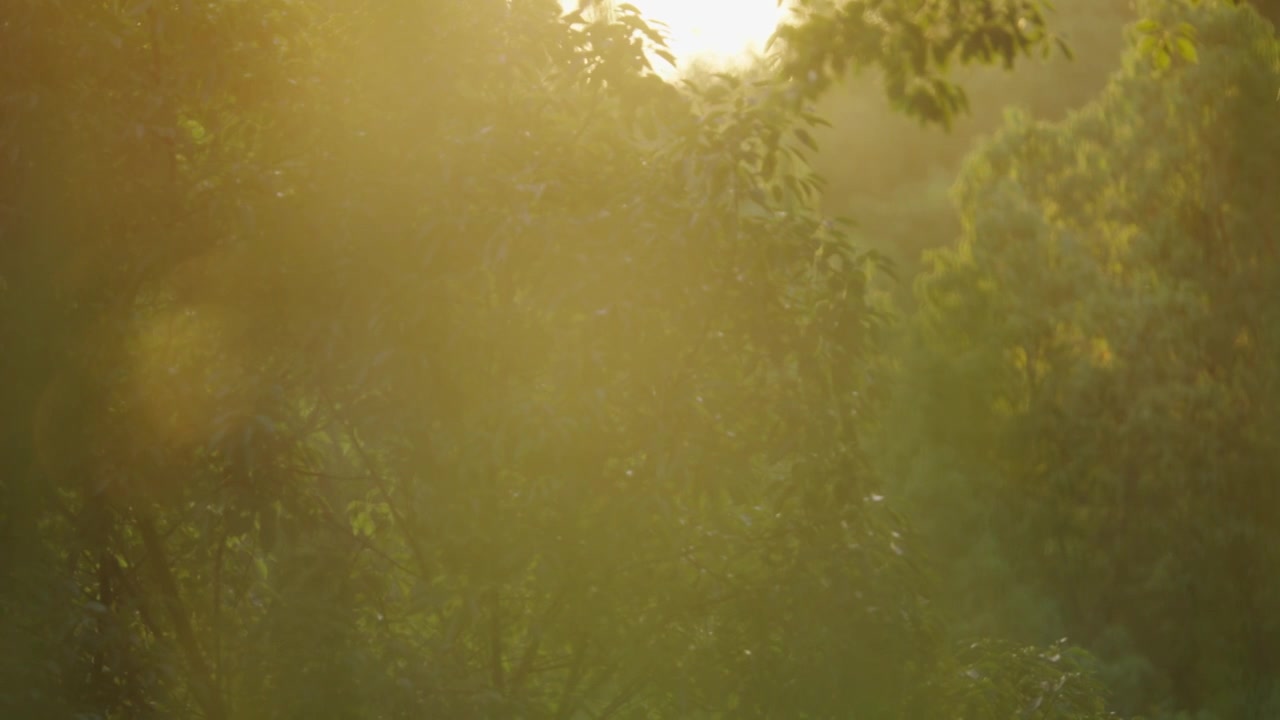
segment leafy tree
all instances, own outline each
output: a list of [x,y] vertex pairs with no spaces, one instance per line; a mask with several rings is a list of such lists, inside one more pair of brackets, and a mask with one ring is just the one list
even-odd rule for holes
[[1268,573],[1280,550],[1275,492],[1277,343],[1280,323],[1272,297],[1277,280],[1274,158],[1280,157],[1274,98],[1280,81],[1275,30],[1248,7],[1171,1],[1147,5],[1122,69],[1099,99],[1060,123],[1035,122],[1019,113],[971,159],[955,192],[965,230],[958,246],[935,252],[917,288],[921,305],[892,420],[883,424],[886,469],[931,542],[971,630],[990,633],[1007,626],[1031,640],[1068,634],[1105,658],[1104,676],[1120,693],[1124,709],[1169,717],[1181,710],[1199,717],[1268,718],[1276,713],[1275,658],[1280,629],[1270,611],[1280,589]]
[[827,0],[797,0],[794,11],[802,22],[781,26],[777,37],[790,47],[781,64],[782,74],[798,82],[805,96],[816,95],[851,69],[879,68],[886,95],[894,108],[925,121],[949,127],[955,117],[969,108],[965,91],[949,79],[949,70],[956,65],[1000,63],[1011,69],[1017,60],[1040,51],[1046,58],[1055,44],[1069,55],[1066,44],[1047,29],[1044,1],[1036,0],[960,3],[936,0],[903,3],[892,0],[857,0],[849,3]]
[[[1056,4],[1046,15],[1049,26],[1069,43],[1073,54],[1055,53],[1050,58],[1030,58],[1011,69],[986,65],[955,68],[954,79],[967,91],[969,111],[954,118],[949,132],[941,133],[893,109],[879,88],[881,80],[874,72],[848,80],[822,97],[817,107],[833,126],[818,133],[822,151],[813,162],[827,182],[822,205],[831,214],[857,218],[856,238],[862,244],[887,254],[903,277],[912,277],[922,269],[921,252],[951,243],[961,229],[949,192],[968,154],[981,139],[1001,128],[1007,106],[1023,108],[1036,119],[1056,120],[1093,99],[1120,64],[1125,26],[1136,19],[1132,4],[1110,0],[1079,0]],[[910,281],[893,286],[895,300],[906,309],[914,303]]]

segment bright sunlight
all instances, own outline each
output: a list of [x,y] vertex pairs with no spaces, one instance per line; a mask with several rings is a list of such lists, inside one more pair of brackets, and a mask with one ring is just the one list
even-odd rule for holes
[[[670,48],[682,69],[695,60],[719,65],[731,64],[753,52],[761,51],[769,37],[788,11],[775,0],[629,0],[650,21],[657,21],[666,25]],[[655,70],[664,75],[675,73],[667,64],[655,61]],[[563,0],[567,8],[577,7],[576,0]]]

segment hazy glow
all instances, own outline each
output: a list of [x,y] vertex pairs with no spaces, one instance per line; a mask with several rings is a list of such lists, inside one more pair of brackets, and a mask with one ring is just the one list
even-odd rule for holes
[[[786,12],[785,8],[779,8],[776,0],[629,0],[630,4],[638,8],[647,20],[665,23],[671,49],[681,67],[694,60],[722,64],[731,63],[752,51],[760,51]],[[654,59],[657,72],[668,74],[671,68],[663,61]],[[566,0],[565,6],[577,7],[576,0]]]
[[230,397],[219,398],[211,386],[229,383],[232,368],[224,365],[227,355],[220,341],[225,334],[219,313],[213,308],[174,307],[143,314],[133,343],[135,400],[147,424],[147,436],[173,446],[182,446],[213,434],[213,420],[220,401],[234,400]]

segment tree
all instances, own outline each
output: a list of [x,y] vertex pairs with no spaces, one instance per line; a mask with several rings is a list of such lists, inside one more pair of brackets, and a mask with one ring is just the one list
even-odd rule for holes
[[885,439],[899,448],[884,459],[939,553],[952,587],[983,632],[1014,623],[1023,638],[1069,635],[1107,660],[1104,676],[1121,694],[1122,709],[1160,714],[1184,711],[1212,717],[1266,717],[1275,713],[1274,658],[1280,630],[1266,610],[1278,587],[1260,573],[1280,551],[1274,490],[1276,346],[1280,326],[1270,291],[1277,279],[1273,160],[1280,151],[1273,110],[1280,79],[1273,28],[1247,7],[1179,2],[1148,5],[1148,21],[1135,26],[1124,68],[1095,102],[1060,123],[1034,122],[1018,114],[971,159],[955,192],[965,231],[958,246],[936,252],[917,289],[921,304],[895,421],[885,423]]
[[752,86],[728,77],[680,92],[652,75],[646,51],[662,39],[632,8],[598,20],[560,15],[558,3],[280,3],[88,3],[5,6],[3,47],[34,63],[5,65],[4,184],[23,189],[4,204],[3,340],[19,391],[6,407],[0,525],[7,536],[0,631],[9,647],[0,700],[12,716],[395,717],[834,716],[947,717],[952,703],[1001,715],[1034,703],[1039,717],[1098,717],[1098,690],[1057,652],[981,646],[956,656],[940,643],[926,607],[927,583],[899,521],[874,499],[855,417],[866,408],[861,375],[883,321],[866,288],[877,261],[813,209],[817,182],[802,160],[813,122],[781,81]]
[[[909,279],[920,272],[922,251],[950,244],[961,230],[949,192],[974,144],[1001,127],[1007,107],[1025,108],[1035,119],[1057,120],[1095,98],[1111,74],[1119,68],[1126,26],[1136,19],[1133,4],[1108,0],[1078,0],[1070,3],[1058,3],[1046,14],[1049,26],[1071,44],[1071,57],[1059,52],[1048,58],[1030,58],[1011,69],[986,65],[955,68],[954,80],[967,92],[969,111],[955,119],[947,133],[892,110],[874,75],[852,79],[826,93],[818,103],[819,112],[833,124],[817,136],[823,151],[814,158],[815,166],[827,181],[822,204],[828,213],[857,219],[856,240],[893,258],[898,275]],[[914,304],[910,281],[893,285],[895,301],[906,312]]]

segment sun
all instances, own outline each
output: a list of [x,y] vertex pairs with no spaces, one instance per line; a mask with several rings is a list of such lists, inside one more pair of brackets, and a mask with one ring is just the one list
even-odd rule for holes
[[631,0],[633,4],[648,18],[666,23],[668,27],[670,48],[682,65],[696,59],[719,63],[730,62],[746,56],[749,52],[762,50],[766,42],[784,16],[785,10],[779,7],[776,0]]
[[[778,24],[787,17],[786,2],[780,7],[777,0],[628,0],[647,20],[664,22],[670,48],[681,68],[695,61],[718,65],[731,65],[752,53],[761,51]],[[655,61],[655,70],[666,76],[676,72],[661,61]],[[568,0],[564,5],[576,7],[576,0]]]

